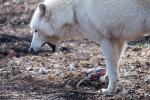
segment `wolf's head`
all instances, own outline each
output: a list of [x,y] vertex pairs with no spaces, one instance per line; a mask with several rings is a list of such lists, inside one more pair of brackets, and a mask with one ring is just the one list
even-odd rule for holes
[[38,7],[34,13],[34,14],[31,20],[30,25],[31,28],[33,33],[33,36],[30,48],[30,50],[37,51],[38,51],[43,44],[47,42],[53,43],[52,44],[64,39],[68,36],[65,36],[72,30],[74,23],[74,14],[73,7],[72,7],[70,2],[66,2],[70,0],[47,0],[44,2],[39,4]]

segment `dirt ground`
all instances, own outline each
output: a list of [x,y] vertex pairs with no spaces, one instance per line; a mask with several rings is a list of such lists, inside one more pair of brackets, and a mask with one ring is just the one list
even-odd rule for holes
[[[85,82],[81,85],[79,89],[76,88],[77,83],[84,78],[83,70],[93,68],[100,66],[105,66],[104,58],[101,50],[98,45],[92,42],[85,39],[81,41],[74,40],[62,41],[61,40],[60,45],[57,51],[53,53],[51,49],[46,46],[43,48],[43,52],[36,54],[30,53],[28,51],[32,37],[32,33],[30,32],[29,23],[33,12],[37,5],[40,0],[0,0],[0,100],[38,100],[150,100],[150,36],[146,36],[142,38],[135,41],[130,42],[121,61],[120,70],[120,78],[118,86],[117,93],[111,96],[107,96],[97,92],[99,90],[103,87],[99,82]],[[42,74],[40,70],[44,67],[46,70],[46,72]],[[68,69],[70,65],[74,65],[72,69]],[[62,49],[62,47],[67,47],[67,50]]]

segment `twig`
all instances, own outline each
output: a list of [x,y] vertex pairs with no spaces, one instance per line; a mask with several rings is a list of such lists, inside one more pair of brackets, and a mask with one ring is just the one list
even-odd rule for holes
[[88,94],[95,95],[99,94],[100,95],[104,95],[102,93],[96,92],[87,91],[75,90],[65,90],[65,92],[71,92],[84,94]]
[[86,80],[90,78],[86,77],[85,78],[79,81],[76,87],[78,90],[81,84],[82,83]]
[[62,93],[57,93],[55,94],[49,98],[47,99],[50,100],[56,100],[58,97],[63,96],[65,95]]
[[0,27],[2,27],[8,24],[9,23],[3,23],[5,24],[0,24]]

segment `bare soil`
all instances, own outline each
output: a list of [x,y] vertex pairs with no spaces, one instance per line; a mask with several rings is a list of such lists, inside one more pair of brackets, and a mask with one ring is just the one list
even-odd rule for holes
[[[85,77],[82,71],[86,69],[95,68],[99,66],[105,67],[104,57],[101,50],[99,45],[95,44],[95,43],[85,39],[81,41],[74,40],[62,41],[61,40],[60,45],[57,51],[53,53],[51,49],[47,47],[43,48],[42,47],[43,51],[36,54],[31,53],[28,51],[32,37],[32,33],[30,32],[29,23],[33,12],[37,5],[40,0],[11,0],[13,1],[5,0],[0,0],[0,100],[13,100],[11,99],[19,100],[30,100],[34,99],[41,100],[110,100],[150,100],[150,36],[146,36],[142,38],[135,41],[130,42],[121,61],[120,70],[120,79],[118,85],[117,93],[111,96],[107,96],[97,92],[99,90],[103,87],[99,82],[84,82],[79,89],[75,88],[78,82]],[[47,72],[43,75],[40,71],[41,67],[45,68]],[[68,70],[68,65],[73,64],[75,68],[71,70]],[[62,47],[67,47],[67,50],[62,49]]]

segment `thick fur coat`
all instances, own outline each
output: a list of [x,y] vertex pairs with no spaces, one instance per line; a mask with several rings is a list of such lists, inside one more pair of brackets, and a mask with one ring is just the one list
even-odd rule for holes
[[124,45],[127,41],[132,40],[145,34],[150,32],[150,0],[45,0],[44,2],[40,3],[33,16],[30,25],[33,32],[34,32],[31,47],[34,51],[38,51],[44,42],[48,42],[55,43],[61,40],[72,38],[80,38],[84,37],[96,42],[96,43],[100,44],[104,54],[106,60],[106,64],[109,78],[109,83],[107,89],[102,89],[102,93],[110,94],[115,93],[118,79],[118,63],[121,55],[124,49]]

